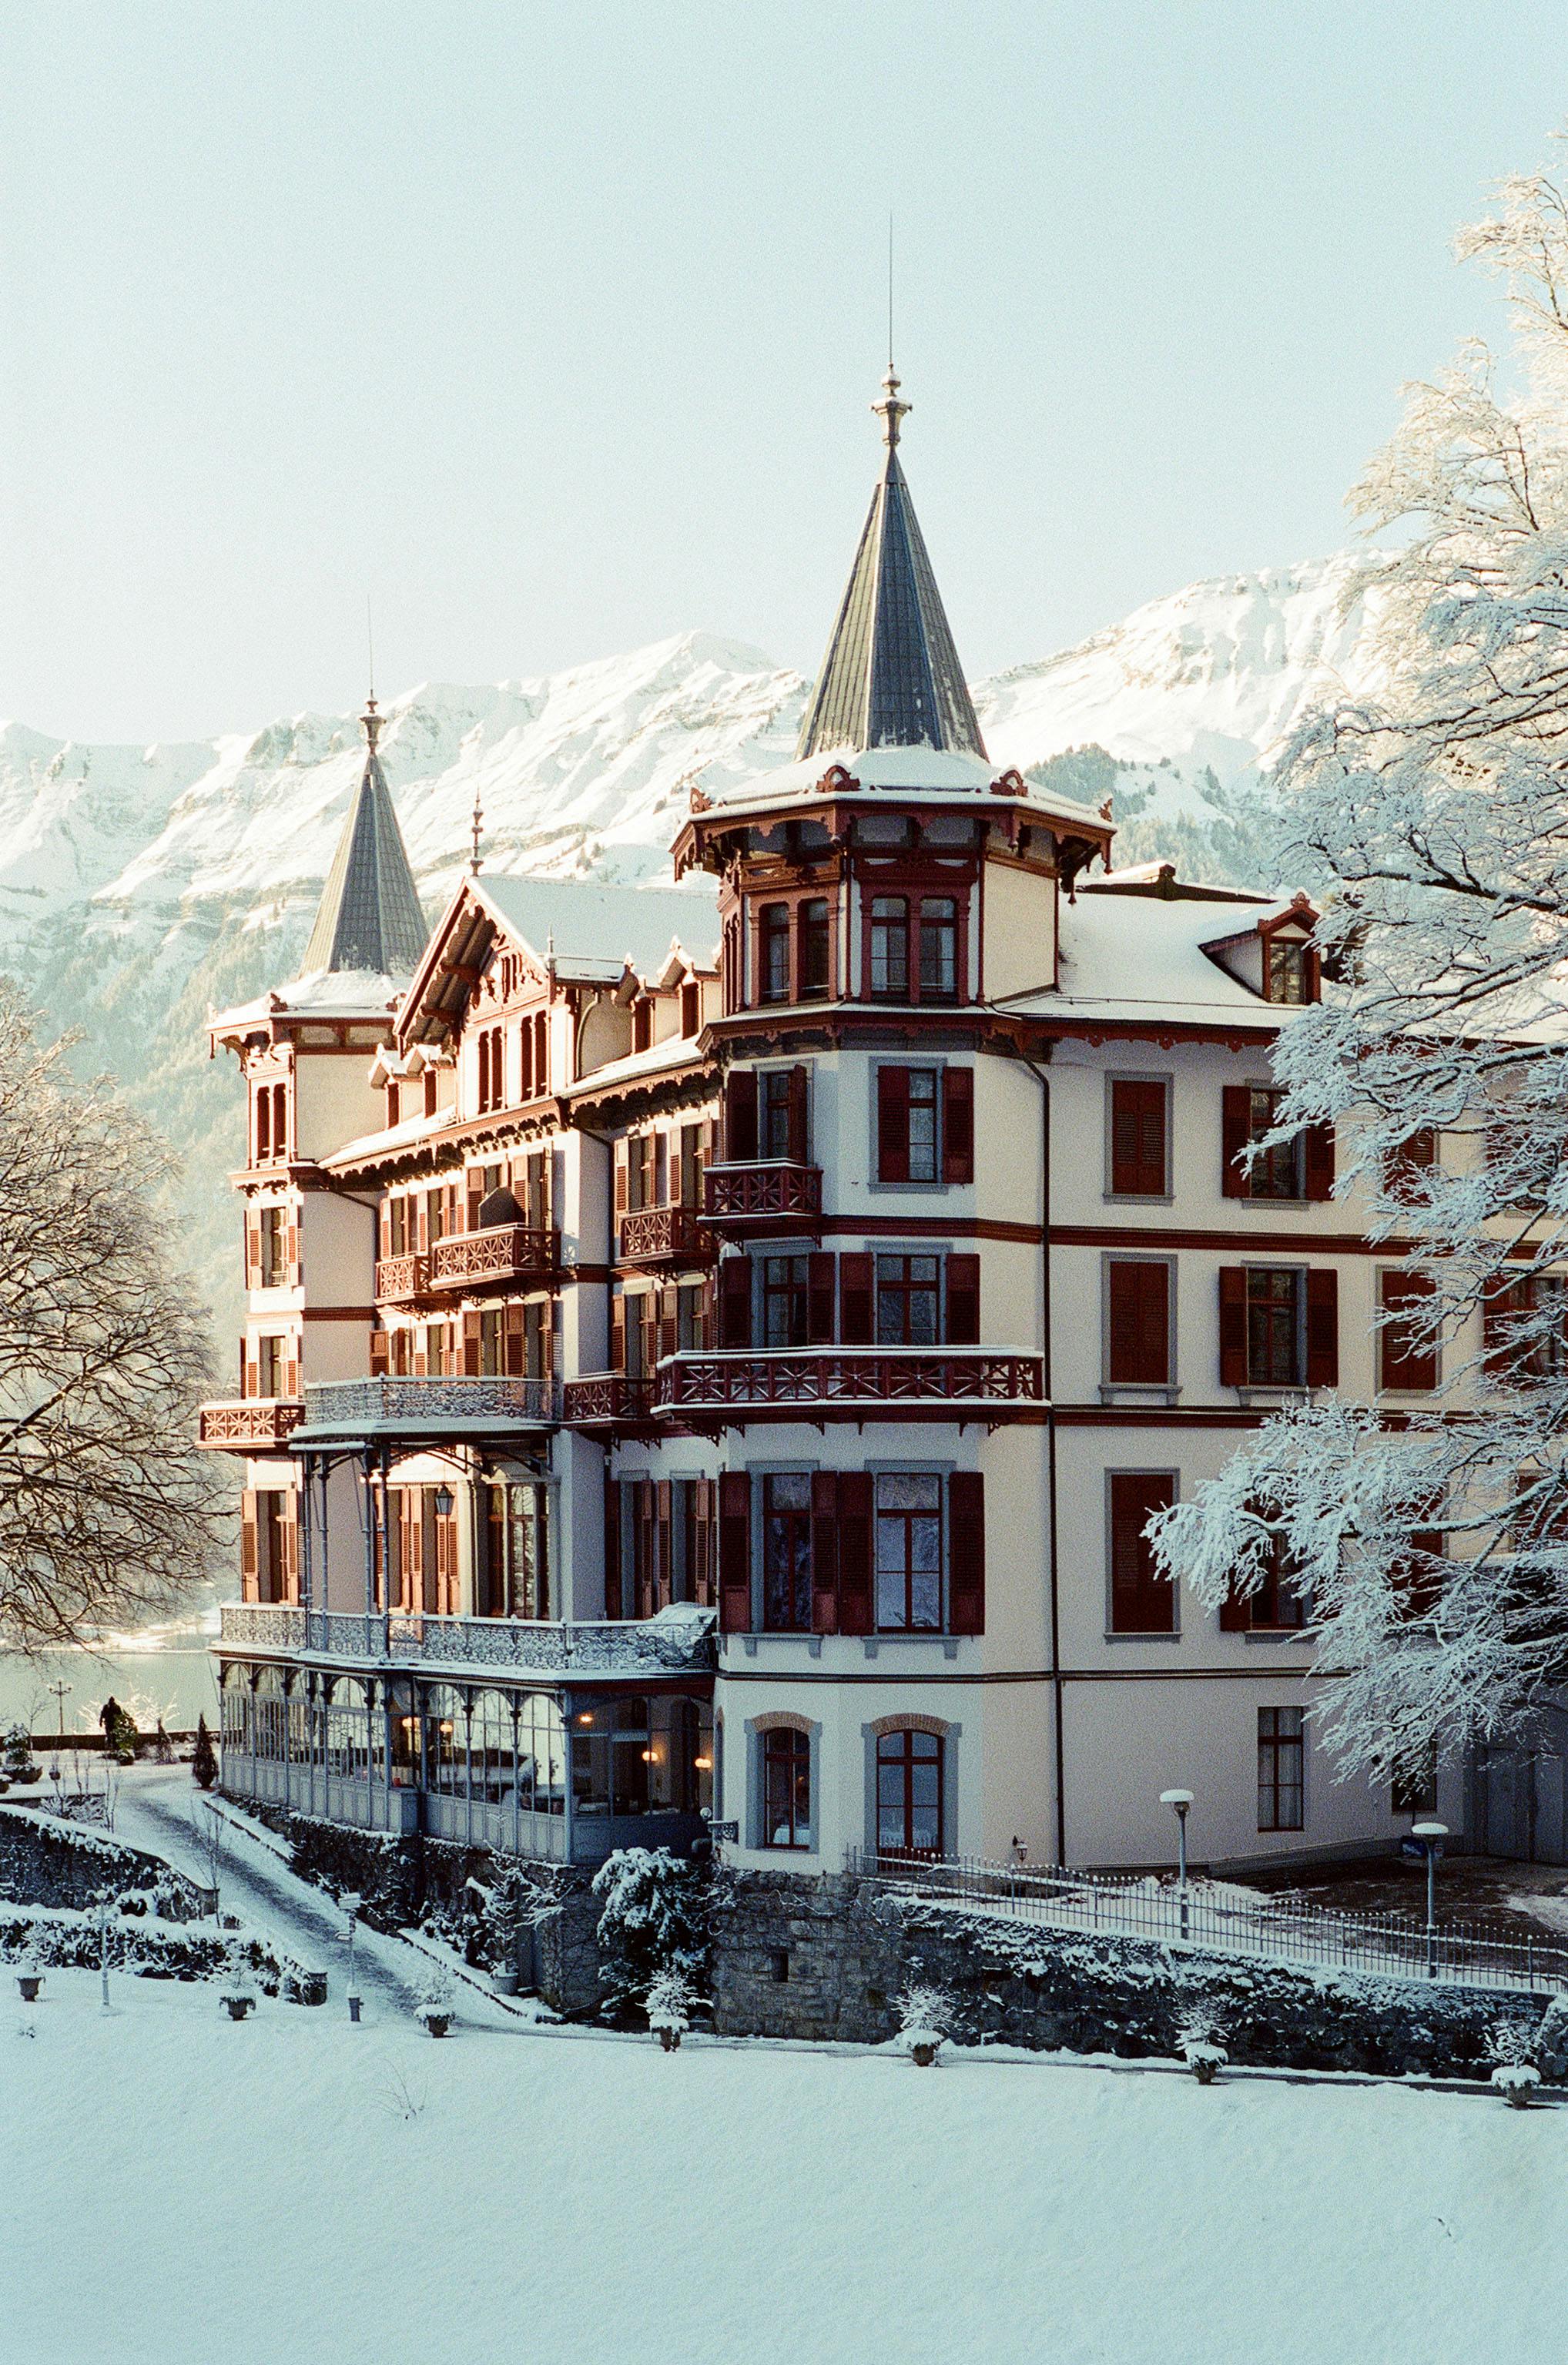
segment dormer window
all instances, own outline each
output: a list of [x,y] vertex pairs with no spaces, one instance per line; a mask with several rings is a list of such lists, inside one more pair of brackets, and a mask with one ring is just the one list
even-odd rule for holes
[[902,1003],[952,1003],[959,999],[960,905],[954,896],[876,895],[871,898],[869,913],[870,998]]
[[1316,999],[1314,987],[1312,949],[1305,940],[1277,936],[1268,938],[1265,948],[1265,999],[1273,1003],[1304,1005]]

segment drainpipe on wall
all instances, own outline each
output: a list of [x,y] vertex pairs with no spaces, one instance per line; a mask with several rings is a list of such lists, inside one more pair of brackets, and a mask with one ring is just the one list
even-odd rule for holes
[[1058,1449],[1052,1362],[1052,1302],[1050,1245],[1051,1212],[1051,1110],[1049,1079],[1044,1069],[1024,1052],[1016,1055],[1036,1082],[1041,1093],[1041,1229],[1042,1357],[1047,1448],[1047,1494],[1049,1624],[1049,1673],[1052,1691],[1055,1789],[1055,1855],[1058,1866],[1067,1865],[1065,1786],[1064,1693],[1061,1666],[1058,1536]]

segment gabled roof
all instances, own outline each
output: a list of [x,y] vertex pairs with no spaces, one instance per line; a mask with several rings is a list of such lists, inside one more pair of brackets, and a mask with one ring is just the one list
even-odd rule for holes
[[805,715],[796,756],[801,759],[836,751],[920,745],[984,757],[983,741],[897,452],[901,420],[910,408],[897,399],[899,382],[890,364],[882,401],[872,408],[883,420],[887,454],[821,671]]
[[364,766],[328,879],[304,958],[304,973],[353,971],[407,978],[419,964],[428,936],[425,920],[376,746],[381,723],[373,694],[362,719],[367,741]]

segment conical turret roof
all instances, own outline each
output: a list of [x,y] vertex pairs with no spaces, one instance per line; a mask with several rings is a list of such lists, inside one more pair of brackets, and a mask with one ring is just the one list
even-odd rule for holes
[[868,513],[827,651],[803,723],[796,755],[801,759],[836,750],[917,745],[985,757],[983,741],[898,454],[900,422],[911,407],[898,400],[899,380],[890,364],[882,401],[871,407],[883,420],[888,455]]
[[364,766],[322,895],[304,961],[306,973],[362,971],[388,977],[411,976],[424,949],[428,930],[376,747],[382,721],[373,694],[362,720],[367,739]]

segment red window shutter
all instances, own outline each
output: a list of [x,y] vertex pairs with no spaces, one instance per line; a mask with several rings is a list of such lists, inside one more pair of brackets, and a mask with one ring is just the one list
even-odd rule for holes
[[809,1070],[803,1064],[790,1069],[787,1090],[787,1108],[789,1155],[792,1161],[802,1164],[810,1161],[809,1115]]
[[298,1549],[297,1496],[291,1494],[283,1498],[283,1511],[278,1525],[278,1530],[282,1564],[280,1590],[283,1600],[297,1605],[299,1599],[298,1580]]
[[954,1472],[948,1480],[948,1559],[949,1631],[957,1635],[979,1635],[985,1631],[985,1600],[983,1478],[980,1473]]
[[752,1261],[744,1254],[724,1259],[719,1269],[719,1311],[720,1346],[726,1349],[744,1349],[751,1345],[752,1310]]
[[980,1341],[980,1258],[976,1253],[953,1253],[946,1260],[946,1342],[956,1345],[974,1345]]
[[1306,1384],[1313,1387],[1333,1387],[1338,1384],[1338,1274],[1331,1269],[1312,1268],[1306,1277]]
[[506,1376],[522,1376],[526,1370],[526,1309],[520,1304],[508,1304],[502,1309],[502,1368]]
[[974,1155],[973,1070],[962,1067],[949,1067],[944,1070],[942,1092],[943,1119],[943,1179],[946,1184],[967,1184],[973,1181]]
[[619,1481],[606,1474],[604,1482],[604,1578],[605,1617],[610,1620],[619,1620],[622,1614],[621,1530],[621,1490]]
[[244,1489],[241,1499],[241,1571],[243,1597],[250,1602],[258,1599],[258,1558],[257,1500],[255,1489]]
[[812,1627],[817,1633],[836,1632],[839,1620],[838,1588],[837,1474],[830,1471],[816,1471],[812,1482]]
[[1335,1130],[1330,1124],[1315,1124],[1305,1128],[1302,1138],[1303,1155],[1304,1194],[1307,1201],[1327,1202],[1332,1197],[1336,1166]]
[[241,1343],[241,1395],[251,1399],[259,1398],[261,1393],[260,1377],[260,1362],[254,1340],[248,1339]]
[[840,1340],[847,1346],[874,1343],[875,1327],[874,1286],[874,1259],[870,1254],[850,1253],[839,1257],[840,1312]]
[[1425,1391],[1437,1386],[1438,1361],[1435,1344],[1416,1344],[1410,1334],[1410,1316],[1430,1301],[1434,1286],[1429,1277],[1417,1273],[1385,1272],[1380,1275],[1380,1306],[1387,1320],[1379,1332],[1380,1382],[1384,1389]]
[[747,1632],[752,1626],[750,1517],[750,1476],[746,1471],[725,1471],[719,1478],[719,1548],[722,1626],[726,1632]]
[[839,1631],[862,1635],[873,1631],[872,1549],[873,1480],[865,1471],[839,1472],[837,1481]]
[[1219,1268],[1219,1359],[1221,1385],[1244,1386],[1248,1378],[1247,1279],[1245,1268]]
[[624,1299],[618,1296],[612,1300],[610,1324],[610,1367],[613,1372],[623,1373],[627,1370],[627,1335]]
[[614,1146],[614,1212],[619,1216],[626,1212],[629,1203],[629,1143],[624,1139],[618,1139]]
[[726,1161],[751,1162],[757,1158],[757,1081],[755,1070],[733,1070],[726,1080],[724,1105],[724,1155]]
[[370,1337],[369,1358],[370,1373],[374,1378],[386,1375],[389,1367],[387,1334],[384,1329],[372,1329]]
[[413,1355],[412,1368],[415,1376],[428,1375],[429,1366],[427,1335],[421,1326],[411,1332]]
[[672,1572],[673,1502],[672,1483],[666,1478],[656,1482],[655,1493],[655,1584],[657,1607],[662,1609],[669,1605],[672,1597],[671,1575]]
[[1115,1195],[1154,1197],[1163,1196],[1167,1189],[1166,1113],[1167,1087],[1162,1081],[1114,1079],[1111,1085],[1111,1191]]
[[1112,1384],[1158,1386],[1170,1383],[1170,1266],[1163,1261],[1116,1258],[1107,1265],[1107,1377]]
[[262,1086],[255,1093],[253,1107],[254,1164],[258,1166],[270,1162],[271,1095],[269,1087]]
[[676,1284],[671,1283],[661,1286],[658,1301],[658,1351],[661,1360],[677,1352],[678,1341],[678,1301]]
[[1174,1483],[1170,1474],[1116,1471],[1110,1476],[1110,1625],[1112,1633],[1170,1633],[1175,1630],[1175,1585],[1159,1575],[1150,1541],[1143,1532],[1150,1515],[1174,1501]]
[[837,1258],[832,1252],[812,1252],[808,1261],[807,1343],[821,1344],[832,1343],[834,1338]]
[[462,1340],[463,1372],[465,1375],[478,1376],[481,1365],[482,1317],[478,1310],[467,1310],[462,1316]]
[[1222,1138],[1223,1174],[1222,1184],[1223,1195],[1243,1199],[1249,1195],[1248,1172],[1241,1161],[1250,1138],[1250,1088],[1241,1085],[1227,1085],[1223,1088]]
[[283,1395],[287,1400],[298,1399],[300,1393],[300,1376],[301,1369],[298,1344],[293,1342],[292,1351],[286,1358],[283,1366]]
[[548,1013],[542,1011],[535,1014],[533,1022],[533,1068],[535,1094],[542,1095],[550,1091],[551,1082],[549,1070],[549,1030]]
[[294,1220],[284,1227],[283,1250],[286,1282],[290,1285],[298,1285],[302,1278],[300,1245],[300,1225]]
[[261,1253],[259,1218],[247,1215],[244,1221],[244,1243],[245,1287],[249,1290],[260,1286]]
[[644,1477],[633,1482],[633,1565],[635,1592],[633,1613],[637,1619],[645,1619],[653,1614],[654,1494],[652,1482]]
[[909,1070],[905,1068],[885,1064],[878,1069],[878,1180],[883,1183],[909,1181]]

